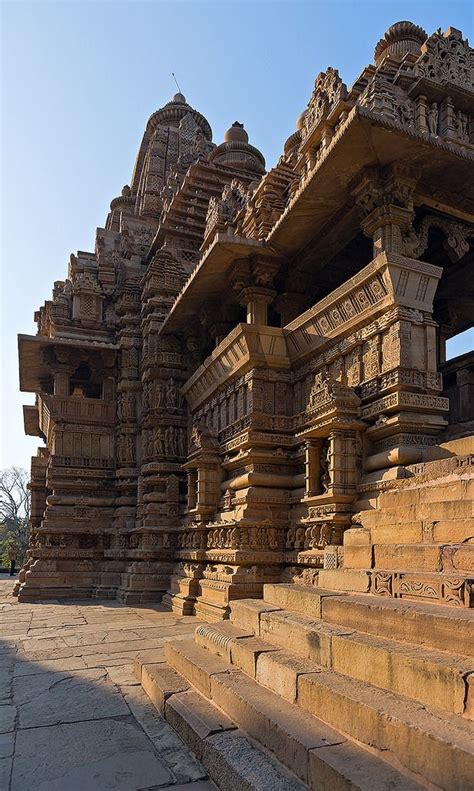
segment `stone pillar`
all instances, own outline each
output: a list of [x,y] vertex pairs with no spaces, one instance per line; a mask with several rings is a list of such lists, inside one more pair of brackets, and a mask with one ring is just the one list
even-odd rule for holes
[[416,98],[415,113],[415,124],[419,131],[426,133],[428,132],[427,117],[427,97],[421,94]]
[[319,458],[321,447],[321,442],[317,440],[308,440],[305,444],[305,497],[312,497],[321,493],[319,481],[320,473],[320,467]]
[[69,367],[64,367],[60,369],[55,371],[54,376],[54,395],[63,396],[70,396],[70,375],[72,371]]
[[440,128],[439,134],[446,139],[453,139],[457,137],[454,120],[454,107],[452,99],[450,96],[446,96],[440,104],[440,118],[439,122]]
[[268,307],[276,295],[276,292],[271,289],[255,286],[249,286],[242,290],[239,297],[240,304],[246,307],[247,313],[246,321],[250,324],[268,325]]

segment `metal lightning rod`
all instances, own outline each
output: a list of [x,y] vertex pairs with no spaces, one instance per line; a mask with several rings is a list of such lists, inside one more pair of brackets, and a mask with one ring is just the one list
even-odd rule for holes
[[178,89],[178,92],[181,93],[181,90],[175,75],[173,71],[171,74],[175,82]]

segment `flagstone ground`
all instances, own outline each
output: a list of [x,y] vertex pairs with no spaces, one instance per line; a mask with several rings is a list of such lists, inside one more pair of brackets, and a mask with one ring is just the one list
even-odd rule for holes
[[206,772],[152,705],[133,674],[133,663],[136,656],[156,662],[163,658],[163,646],[167,640],[189,637],[198,622],[196,618],[176,616],[157,606],[134,608],[111,602],[53,602],[21,604],[12,596],[13,580],[2,574],[0,580],[0,788],[4,791],[150,791],[172,788],[176,791],[210,791],[216,787],[207,779]]

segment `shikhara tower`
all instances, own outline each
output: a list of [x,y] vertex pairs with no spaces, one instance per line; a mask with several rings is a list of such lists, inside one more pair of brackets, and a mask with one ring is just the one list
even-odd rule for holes
[[54,283],[52,298],[36,313],[38,335],[19,337],[21,390],[37,393],[35,407],[24,407],[26,432],[45,440],[32,462],[32,511],[30,549],[17,591],[21,600],[69,597],[117,597],[125,602],[163,601],[178,612],[199,614],[211,620],[227,617],[230,600],[262,594],[264,583],[291,581],[393,596],[417,597],[469,607],[474,569],[471,547],[465,544],[473,525],[435,533],[436,513],[422,517],[429,526],[394,544],[389,530],[376,535],[375,526],[383,522],[383,496],[436,461],[429,474],[460,473],[472,462],[463,453],[473,422],[473,354],[445,363],[445,340],[473,325],[474,159],[474,52],[456,28],[430,35],[409,21],[394,24],[376,46],[374,58],[349,90],[333,67],[318,75],[308,104],[275,167],[266,173],[264,157],[249,141],[244,126],[236,121],[216,147],[208,121],[178,93],[148,120],[130,184],[112,201],[104,228],[97,229],[95,251],[71,254],[67,280]]

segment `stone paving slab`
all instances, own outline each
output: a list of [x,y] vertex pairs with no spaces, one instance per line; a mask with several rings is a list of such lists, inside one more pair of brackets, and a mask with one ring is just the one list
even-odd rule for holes
[[11,594],[14,580],[0,579],[0,791],[156,791],[217,791],[203,768],[151,703],[133,673],[133,660],[140,655],[148,661],[163,661],[166,641],[191,637],[199,620],[189,616],[181,617],[166,611],[161,606],[127,607],[117,602],[54,602],[20,604]]

